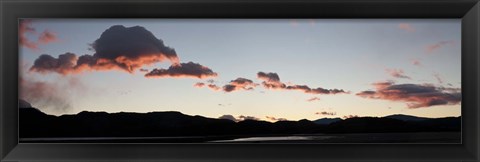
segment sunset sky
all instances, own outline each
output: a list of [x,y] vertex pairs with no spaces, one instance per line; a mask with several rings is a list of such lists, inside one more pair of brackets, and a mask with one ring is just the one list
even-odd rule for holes
[[254,19],[103,19],[25,19],[19,23],[20,53],[20,96],[45,113],[56,115],[77,113],[82,111],[131,112],[179,111],[185,114],[217,118],[224,115],[231,115],[237,119],[254,118],[269,121],[310,119],[356,116],[384,116],[394,114],[404,114],[428,117],[461,116],[461,19],[397,19],[393,20],[329,19]]

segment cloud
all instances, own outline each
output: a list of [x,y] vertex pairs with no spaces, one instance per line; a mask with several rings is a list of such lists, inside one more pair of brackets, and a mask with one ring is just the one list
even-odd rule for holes
[[356,95],[364,98],[385,100],[399,102],[405,102],[408,108],[418,108],[429,107],[439,105],[453,105],[461,103],[461,88],[454,88],[436,87],[430,84],[425,84],[421,85],[417,84],[404,84],[384,83],[380,84],[378,83],[374,83],[375,89],[374,91],[370,90],[357,93]]
[[405,23],[400,23],[398,26],[399,28],[408,32],[414,32],[417,30],[410,25],[411,24]]
[[32,41],[28,39],[26,35],[29,34],[36,34],[36,33],[35,29],[31,26],[32,21],[30,20],[21,20],[19,23],[19,44],[30,49],[34,50],[38,50],[38,46],[37,43]]
[[332,112],[322,111],[323,112],[318,112],[314,113],[317,115],[330,116],[335,116],[336,114],[336,112]]
[[39,50],[38,44],[47,44],[49,43],[58,41],[58,39],[55,33],[48,30],[46,30],[39,34],[38,39],[37,41],[33,41],[27,38],[27,34],[33,35],[37,35],[36,29],[32,26],[32,20],[25,19],[21,19],[19,23],[19,43],[20,45],[33,50]]
[[257,74],[257,78],[261,80],[263,80],[262,85],[267,89],[288,90],[296,90],[301,91],[305,93],[312,94],[330,94],[347,93],[349,93],[341,89],[334,89],[314,88],[310,88],[309,86],[305,85],[295,85],[295,84],[287,86],[286,84],[281,82],[279,77],[277,73],[272,73],[258,72]]
[[199,64],[197,63],[190,62],[186,63],[175,64],[166,69],[154,69],[145,75],[145,77],[150,78],[164,78],[168,77],[183,78],[197,78],[201,79],[213,77],[216,77],[218,74],[214,72],[209,68],[205,66]]
[[205,86],[205,83],[198,82],[194,84],[194,87],[201,88]]
[[261,80],[263,80],[262,84],[265,88],[270,89],[282,89],[286,88],[286,85],[284,83],[280,82],[280,79],[277,73],[270,73],[258,72],[257,74],[257,78]]
[[411,61],[412,65],[418,66],[422,66],[422,62],[421,64],[420,60],[416,59],[412,59]]
[[443,80],[440,76],[440,74],[436,73],[435,72],[434,76],[439,83],[442,84],[443,84]]
[[404,74],[404,71],[401,69],[386,69],[386,72],[393,77],[398,78],[410,79],[412,78]]
[[274,122],[279,121],[289,121],[285,118],[278,118],[271,116],[266,116],[267,119]]
[[74,72],[76,72],[76,63],[78,59],[76,55],[72,53],[64,53],[66,54],[62,54],[57,58],[55,58],[49,55],[43,54],[38,57],[34,62],[33,66],[30,69],[30,71],[38,72],[40,73],[55,72],[61,74],[66,74]]
[[451,41],[440,41],[434,44],[427,45],[426,48],[427,53],[432,53],[437,50],[445,46],[449,45],[452,46],[450,45],[455,45],[455,41],[453,41],[449,40]]
[[58,39],[55,33],[52,32],[48,30],[45,30],[45,31],[41,33],[38,39],[38,42],[42,44],[47,44],[49,43],[58,41]]
[[[154,36],[151,32],[140,26],[126,27],[119,25],[115,25],[104,31],[98,39],[91,44],[92,48],[95,52],[93,55],[86,55],[78,56],[68,52],[69,58],[75,58],[74,67],[69,63],[69,68],[60,63],[55,66],[40,66],[43,65],[51,65],[56,62],[53,56],[48,57],[43,55],[36,60],[36,64],[32,67],[33,71],[46,72],[50,71],[66,75],[66,74],[77,73],[85,71],[119,70],[131,73],[144,66],[168,60],[173,64],[167,71],[167,75],[171,73],[176,76],[180,75],[179,72],[198,72],[191,68],[199,67],[199,70],[206,70],[203,66],[193,63],[179,63],[179,59],[174,49],[167,46],[159,39]],[[44,42],[51,42],[54,34],[50,32],[45,32],[41,40]],[[163,74],[161,68],[152,72]],[[29,28],[24,27],[27,32]],[[60,60],[61,54],[57,60]]]
[[318,101],[321,99],[318,97],[313,97],[309,99],[306,100],[309,102]]
[[81,80],[77,78],[70,78],[64,79],[54,82],[39,81],[29,77],[21,76],[19,79],[19,98],[23,99],[31,103],[35,106],[40,109],[49,109],[54,112],[63,113],[67,112],[73,108],[71,104],[75,99],[75,95],[83,95],[88,90]]
[[231,81],[227,84],[223,86],[223,90],[226,92],[231,92],[241,90],[253,90],[258,84],[255,83],[251,80],[243,78],[238,78],[236,79]]
[[216,85],[214,80],[207,80],[206,83],[198,82],[195,85],[194,83],[194,87],[201,88],[206,86],[207,87],[215,91],[223,90],[225,92],[232,92],[242,90],[253,90],[258,84],[253,82],[252,80],[240,77],[238,79],[232,80],[228,83],[221,87]]

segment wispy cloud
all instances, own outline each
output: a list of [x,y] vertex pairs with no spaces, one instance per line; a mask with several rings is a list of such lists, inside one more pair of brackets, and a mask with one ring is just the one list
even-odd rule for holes
[[306,100],[309,102],[318,101],[321,99],[318,97],[313,97]]
[[57,36],[54,32],[47,30],[44,31],[39,34],[38,39],[39,40],[33,41],[29,39],[28,39],[27,35],[36,35],[38,34],[36,30],[32,25],[32,20],[26,19],[24,19],[19,21],[19,43],[20,45],[35,51],[39,49],[38,45],[41,44],[47,44],[49,43],[58,41],[58,37]]
[[418,59],[411,59],[412,66],[413,65],[418,66],[422,66],[422,64],[420,60]]
[[411,79],[411,77],[407,76],[402,69],[386,69],[386,72],[391,76],[397,78]]
[[433,106],[438,105],[453,105],[461,103],[461,92],[460,88],[454,88],[436,87],[432,85],[428,84],[395,84],[392,82],[384,82],[380,83],[374,83],[375,89],[374,91],[370,90],[360,92],[355,95],[365,98],[385,100],[392,101],[401,102],[405,102],[408,108],[420,108]]
[[329,116],[335,116],[336,114],[336,112],[332,112],[322,111],[321,112],[317,112],[315,113],[316,115]]
[[432,53],[441,48],[446,46],[450,46],[455,45],[455,41],[450,40],[448,41],[440,41],[436,43],[432,44],[426,46],[426,49],[427,53]]
[[349,93],[341,89],[327,89],[319,87],[317,88],[310,88],[309,86],[305,85],[295,85],[295,84],[287,86],[285,83],[281,82],[279,77],[277,73],[272,73],[258,72],[257,74],[257,78],[263,81],[262,84],[266,89],[288,90],[295,90],[310,94],[330,94]]
[[411,24],[405,23],[401,23],[398,25],[399,29],[409,32],[415,32],[416,30]]

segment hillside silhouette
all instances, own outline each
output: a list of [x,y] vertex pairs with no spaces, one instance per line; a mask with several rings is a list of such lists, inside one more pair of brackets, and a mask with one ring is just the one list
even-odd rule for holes
[[397,114],[393,118],[392,116],[382,117],[358,117],[346,119],[335,118],[312,121],[304,119],[297,121],[281,121],[273,122],[251,120],[247,120],[236,122],[226,119],[217,119],[198,116],[192,116],[173,111],[163,112],[137,113],[129,113],[123,112],[117,113],[95,112],[84,111],[77,114],[69,115],[55,116],[46,114],[37,109],[32,107],[28,102],[21,101],[19,112],[19,134],[20,138],[88,137],[164,137],[187,136],[223,136],[240,135],[244,136],[286,134],[345,133],[381,133],[404,132],[460,132],[461,128],[461,117],[433,118],[423,118]]

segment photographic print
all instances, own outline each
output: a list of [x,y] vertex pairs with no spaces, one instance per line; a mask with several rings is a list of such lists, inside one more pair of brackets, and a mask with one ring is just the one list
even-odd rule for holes
[[320,144],[371,143],[461,143],[461,93],[461,19],[20,19],[18,27],[19,53],[19,143],[306,143]]

